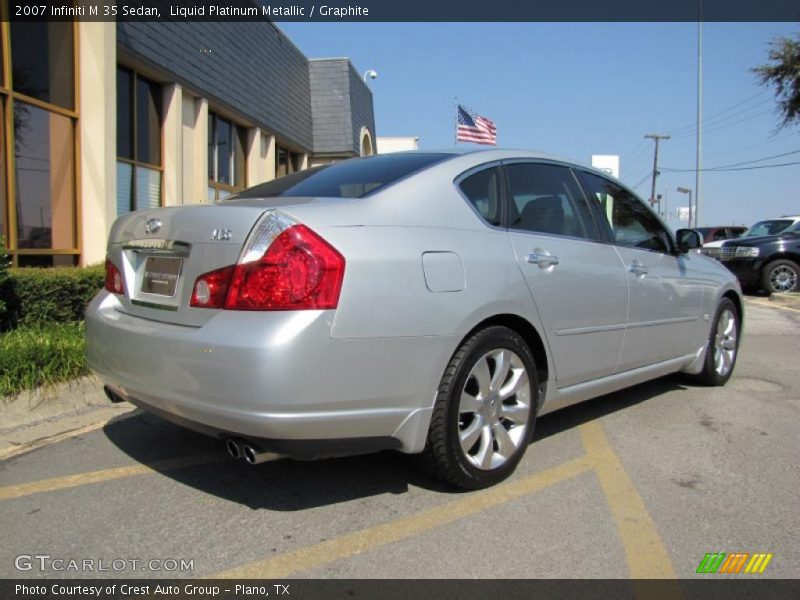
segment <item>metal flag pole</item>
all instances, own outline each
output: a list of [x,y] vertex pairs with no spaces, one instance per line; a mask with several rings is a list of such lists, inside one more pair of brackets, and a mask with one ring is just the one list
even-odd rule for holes
[[455,110],[454,133],[454,146],[457,146],[458,140],[458,109],[459,111],[458,104],[458,98],[454,97]]

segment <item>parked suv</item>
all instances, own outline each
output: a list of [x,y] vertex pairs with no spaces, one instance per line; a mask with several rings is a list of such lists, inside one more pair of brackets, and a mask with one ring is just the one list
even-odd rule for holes
[[[800,216],[788,216],[758,222],[741,238],[726,241],[722,244],[717,258],[735,274],[745,289],[762,289],[769,293],[800,292]],[[703,252],[708,253],[705,246]]]
[[747,231],[747,227],[743,226],[712,226],[708,227],[699,227],[695,228],[703,237],[704,243],[723,241],[739,237]]

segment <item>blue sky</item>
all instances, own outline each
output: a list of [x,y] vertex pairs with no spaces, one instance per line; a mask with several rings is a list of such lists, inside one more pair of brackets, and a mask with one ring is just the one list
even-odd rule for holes
[[[697,23],[280,23],[280,27],[308,57],[349,56],[359,72],[374,68],[380,76],[369,84],[373,92],[378,136],[419,136],[421,149],[453,147],[454,98],[497,123],[499,146],[539,150],[588,164],[592,154],[621,154],[621,179],[648,198],[654,143],[643,139],[645,133],[672,133],[674,138],[661,144],[660,167],[694,169],[695,154]],[[778,130],[779,119],[771,91],[758,85],[749,68],[765,61],[769,42],[776,35],[795,35],[800,29],[795,23],[707,23],[703,25],[704,167],[727,165],[800,150],[800,127]],[[800,164],[781,168],[702,174],[701,224],[750,224],[764,217],[800,212]],[[695,188],[695,172],[661,173],[656,191],[666,195],[669,212],[686,203],[686,196],[676,192],[676,186]],[[799,152],[754,165],[800,161]],[[673,213],[668,220],[673,227],[680,226]]]

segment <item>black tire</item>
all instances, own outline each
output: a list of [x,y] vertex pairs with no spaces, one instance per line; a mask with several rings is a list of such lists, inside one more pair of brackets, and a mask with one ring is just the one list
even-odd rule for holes
[[[697,383],[710,386],[720,386],[725,385],[733,373],[738,356],[738,352],[741,328],[741,317],[734,303],[727,297],[722,299],[715,313],[713,324],[707,343],[703,370],[693,378]],[[722,325],[720,318],[726,310],[733,317],[735,330],[735,342],[731,359],[727,371],[721,373],[719,369],[717,350],[723,351],[717,348],[719,332]]]
[[[468,489],[479,489],[491,486],[507,478],[516,468],[531,440],[538,401],[538,382],[533,355],[524,340],[513,330],[500,326],[493,326],[475,333],[459,347],[447,367],[442,378],[435,403],[425,451],[422,458],[424,466],[437,478],[453,486]],[[489,393],[488,400],[479,403],[477,398],[482,392],[476,394],[476,401],[482,407],[473,413],[461,412],[462,393],[479,384],[479,377],[473,372],[481,361],[485,361],[486,371],[496,390]],[[484,441],[484,434],[492,446],[491,460],[504,461],[501,465],[480,468],[471,462],[479,460],[480,448],[489,448]],[[465,419],[470,419],[469,424],[482,431],[473,447],[463,450],[460,435],[466,435]],[[520,365],[524,366],[527,375],[528,387],[522,382],[519,392],[504,399],[502,390],[516,389],[513,379],[517,376],[521,382]],[[495,434],[498,425],[514,435],[516,447],[512,452],[502,451],[500,441],[508,448],[509,437]],[[514,366],[504,380],[495,385],[495,373],[498,379],[503,376],[498,370],[501,356],[508,357],[507,364]],[[522,411],[508,420],[504,415],[518,410]],[[470,451],[477,448],[477,453],[471,456]],[[526,400],[529,411],[524,412]],[[527,429],[514,429],[523,426]]]
[[[764,290],[770,294],[777,293],[796,292],[800,291],[800,266],[793,261],[786,259],[779,259],[769,263],[763,268],[761,276],[761,284]],[[783,286],[780,282],[784,282]]]

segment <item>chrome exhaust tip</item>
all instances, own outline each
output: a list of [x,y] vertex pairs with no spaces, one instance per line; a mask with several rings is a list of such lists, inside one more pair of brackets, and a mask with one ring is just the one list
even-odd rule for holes
[[242,458],[242,449],[238,441],[232,438],[228,438],[225,442],[225,446],[228,453],[232,458],[237,459]]
[[246,462],[251,465],[256,465],[271,459],[274,455],[271,453],[263,451],[250,444],[243,444],[243,454]]

